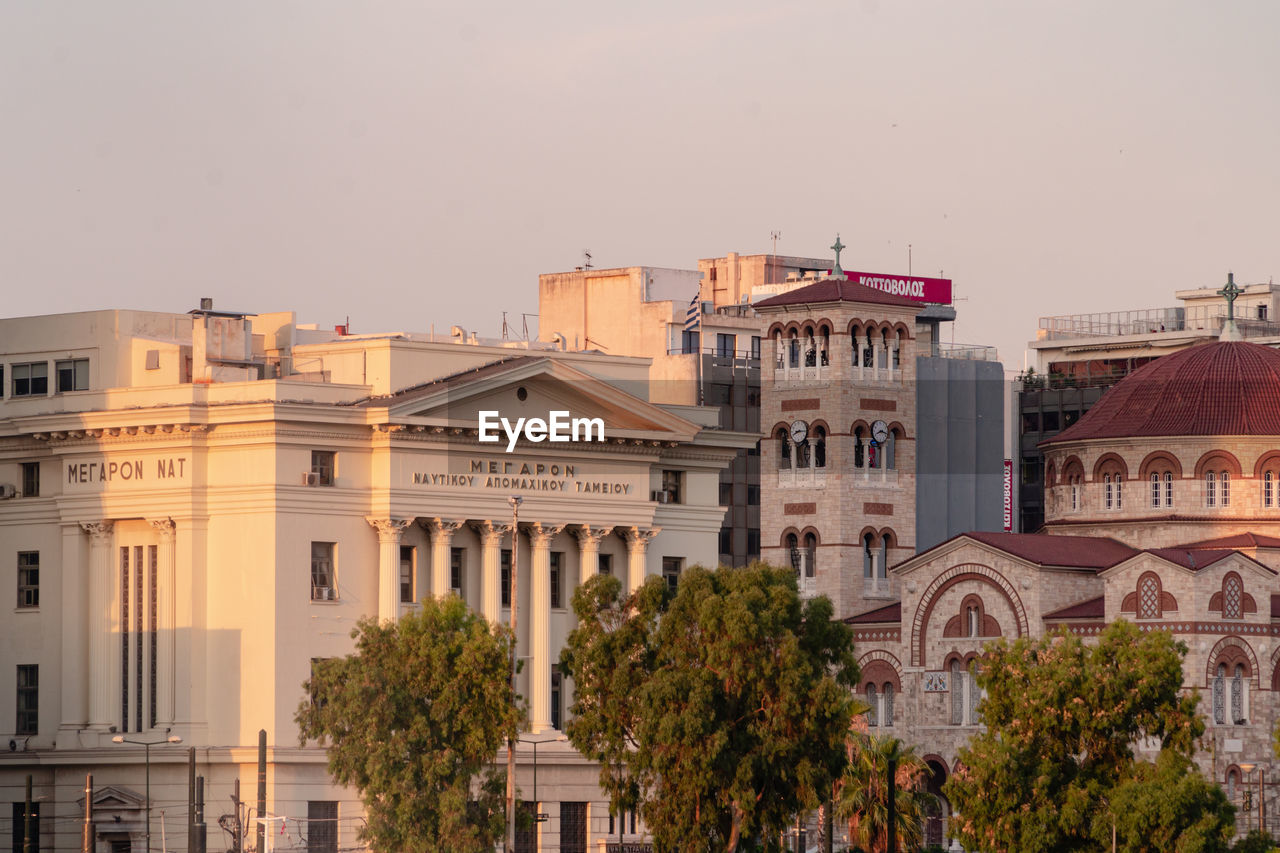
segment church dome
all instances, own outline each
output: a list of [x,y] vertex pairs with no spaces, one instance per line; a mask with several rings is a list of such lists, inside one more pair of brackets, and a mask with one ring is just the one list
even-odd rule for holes
[[1111,388],[1077,423],[1045,442],[1045,446],[1079,440],[1157,436],[1280,436],[1280,350],[1248,342],[1220,341],[1192,347],[1160,358],[1140,368]]

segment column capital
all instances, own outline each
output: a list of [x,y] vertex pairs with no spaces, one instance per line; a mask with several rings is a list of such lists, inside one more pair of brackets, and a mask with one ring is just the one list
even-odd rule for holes
[[512,529],[512,525],[508,523],[497,522],[489,520],[471,522],[471,527],[479,536],[483,547],[496,547],[501,545],[502,540]]
[[397,543],[405,529],[413,523],[412,519],[366,517],[366,521],[377,531],[380,542]]
[[461,520],[451,520],[435,517],[420,520],[420,524],[429,533],[434,543],[438,536],[445,544],[449,542],[456,531],[460,529],[465,522]]
[[593,526],[588,524],[581,524],[576,526],[573,532],[582,547],[598,546],[602,539],[612,532],[612,527]]
[[629,549],[633,551],[638,550],[642,551],[647,549],[649,542],[663,529],[659,527],[643,528],[634,526],[620,529]]
[[94,522],[80,522],[81,527],[92,537],[94,544],[105,545],[110,543],[110,539],[114,528],[114,521],[108,520]]
[[567,526],[564,524],[550,524],[542,522],[533,522],[528,525],[528,533],[532,547],[545,547],[549,546],[552,538]]
[[149,522],[156,532],[160,534],[162,540],[167,541],[173,537],[176,529],[176,525],[172,518],[164,518],[162,519],[148,519]]

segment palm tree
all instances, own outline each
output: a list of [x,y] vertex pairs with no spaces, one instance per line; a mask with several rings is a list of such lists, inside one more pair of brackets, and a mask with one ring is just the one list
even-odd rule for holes
[[896,784],[897,838],[899,851],[919,848],[928,793],[925,789],[928,769],[912,749],[896,738],[852,733],[849,744],[849,764],[837,787],[834,810],[837,817],[848,821],[850,841],[869,853],[888,853],[888,821],[887,768],[891,758],[897,762],[895,777]]

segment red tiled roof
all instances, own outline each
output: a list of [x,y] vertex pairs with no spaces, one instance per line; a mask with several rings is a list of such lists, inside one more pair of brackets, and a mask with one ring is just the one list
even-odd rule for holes
[[1230,549],[1194,549],[1190,550],[1183,548],[1153,548],[1146,551],[1194,571],[1208,567],[1235,552]]
[[1043,619],[1047,620],[1066,619],[1092,619],[1105,617],[1105,596],[1099,596],[1054,611],[1045,615]]
[[1198,550],[1224,548],[1232,549],[1253,548],[1280,548],[1280,538],[1246,532],[1242,533],[1214,538],[1177,546],[1182,549],[1191,550]]
[[963,535],[1038,565],[1077,568],[1107,569],[1139,552],[1115,539],[1099,537],[1034,534],[981,532],[974,531]]
[[1214,435],[1280,435],[1280,350],[1247,342],[1220,341],[1196,346],[1154,360],[1116,384],[1077,423],[1041,444],[1045,446],[1067,441],[1115,437]]
[[755,309],[798,304],[810,304],[842,301],[911,307],[922,309],[923,304],[864,285],[839,278],[829,278],[770,297],[754,304]]
[[899,623],[901,619],[901,602],[895,603],[842,619],[846,624],[866,624]]

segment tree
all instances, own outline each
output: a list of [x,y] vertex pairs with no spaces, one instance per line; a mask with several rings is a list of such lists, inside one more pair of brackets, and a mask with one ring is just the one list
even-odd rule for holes
[[601,764],[601,786],[609,792],[615,810],[637,801],[659,850],[735,850],[757,836],[769,843],[801,813],[811,812],[829,793],[847,761],[843,746],[857,705],[850,689],[858,674],[849,626],[832,620],[831,603],[822,597],[801,603],[792,570],[756,565],[749,568],[708,570],[697,566],[682,572],[674,593],[661,578],[650,577],[632,596],[622,597],[620,582],[609,576],[594,577],[574,594],[574,606],[579,622],[561,656],[561,667],[575,679],[576,696],[566,734],[578,751]]
[[[958,753],[960,766],[945,789],[958,814],[951,831],[968,849],[1033,853],[1110,849],[1110,821],[1104,831],[1094,818],[1122,800],[1132,810],[1155,806],[1138,788],[1123,788],[1123,782],[1147,780],[1150,771],[1137,772],[1132,745],[1141,738],[1152,738],[1181,762],[1162,756],[1166,783],[1175,775],[1195,774],[1188,761],[1205,726],[1196,712],[1198,694],[1181,694],[1185,646],[1164,632],[1143,633],[1126,621],[1108,625],[1092,647],[1064,632],[1036,640],[1022,638],[1012,643],[1002,640],[989,646],[976,680],[987,693],[979,709],[987,728]],[[1144,820],[1160,823],[1159,814],[1124,815],[1134,828]],[[1218,805],[1201,792],[1196,807],[1222,814]],[[1199,850],[1225,849],[1209,845]]]
[[1121,782],[1110,794],[1108,813],[1095,815],[1093,836],[1108,849],[1113,821],[1116,830],[1117,850],[1127,853],[1205,853],[1228,850],[1235,831],[1234,810],[1220,787],[1206,780],[1185,756],[1174,750],[1161,750],[1155,763],[1143,761],[1136,763],[1131,777]]
[[835,814],[848,822],[850,841],[869,853],[888,853],[888,768],[890,759],[896,761],[894,804],[895,802],[898,850],[916,850],[922,842],[926,800],[930,795],[925,790],[928,768],[913,750],[896,738],[854,733],[849,742],[849,763],[837,787]]
[[502,626],[492,627],[456,596],[425,600],[420,610],[385,625],[366,617],[352,633],[357,649],[351,656],[320,662],[304,687],[311,698],[300,703],[296,716],[302,741],[312,737],[328,744],[329,771],[339,783],[356,786],[363,798],[367,822],[361,837],[377,851],[490,851],[503,834],[505,773],[488,769],[502,741],[515,734],[521,716],[510,681],[510,631]]

